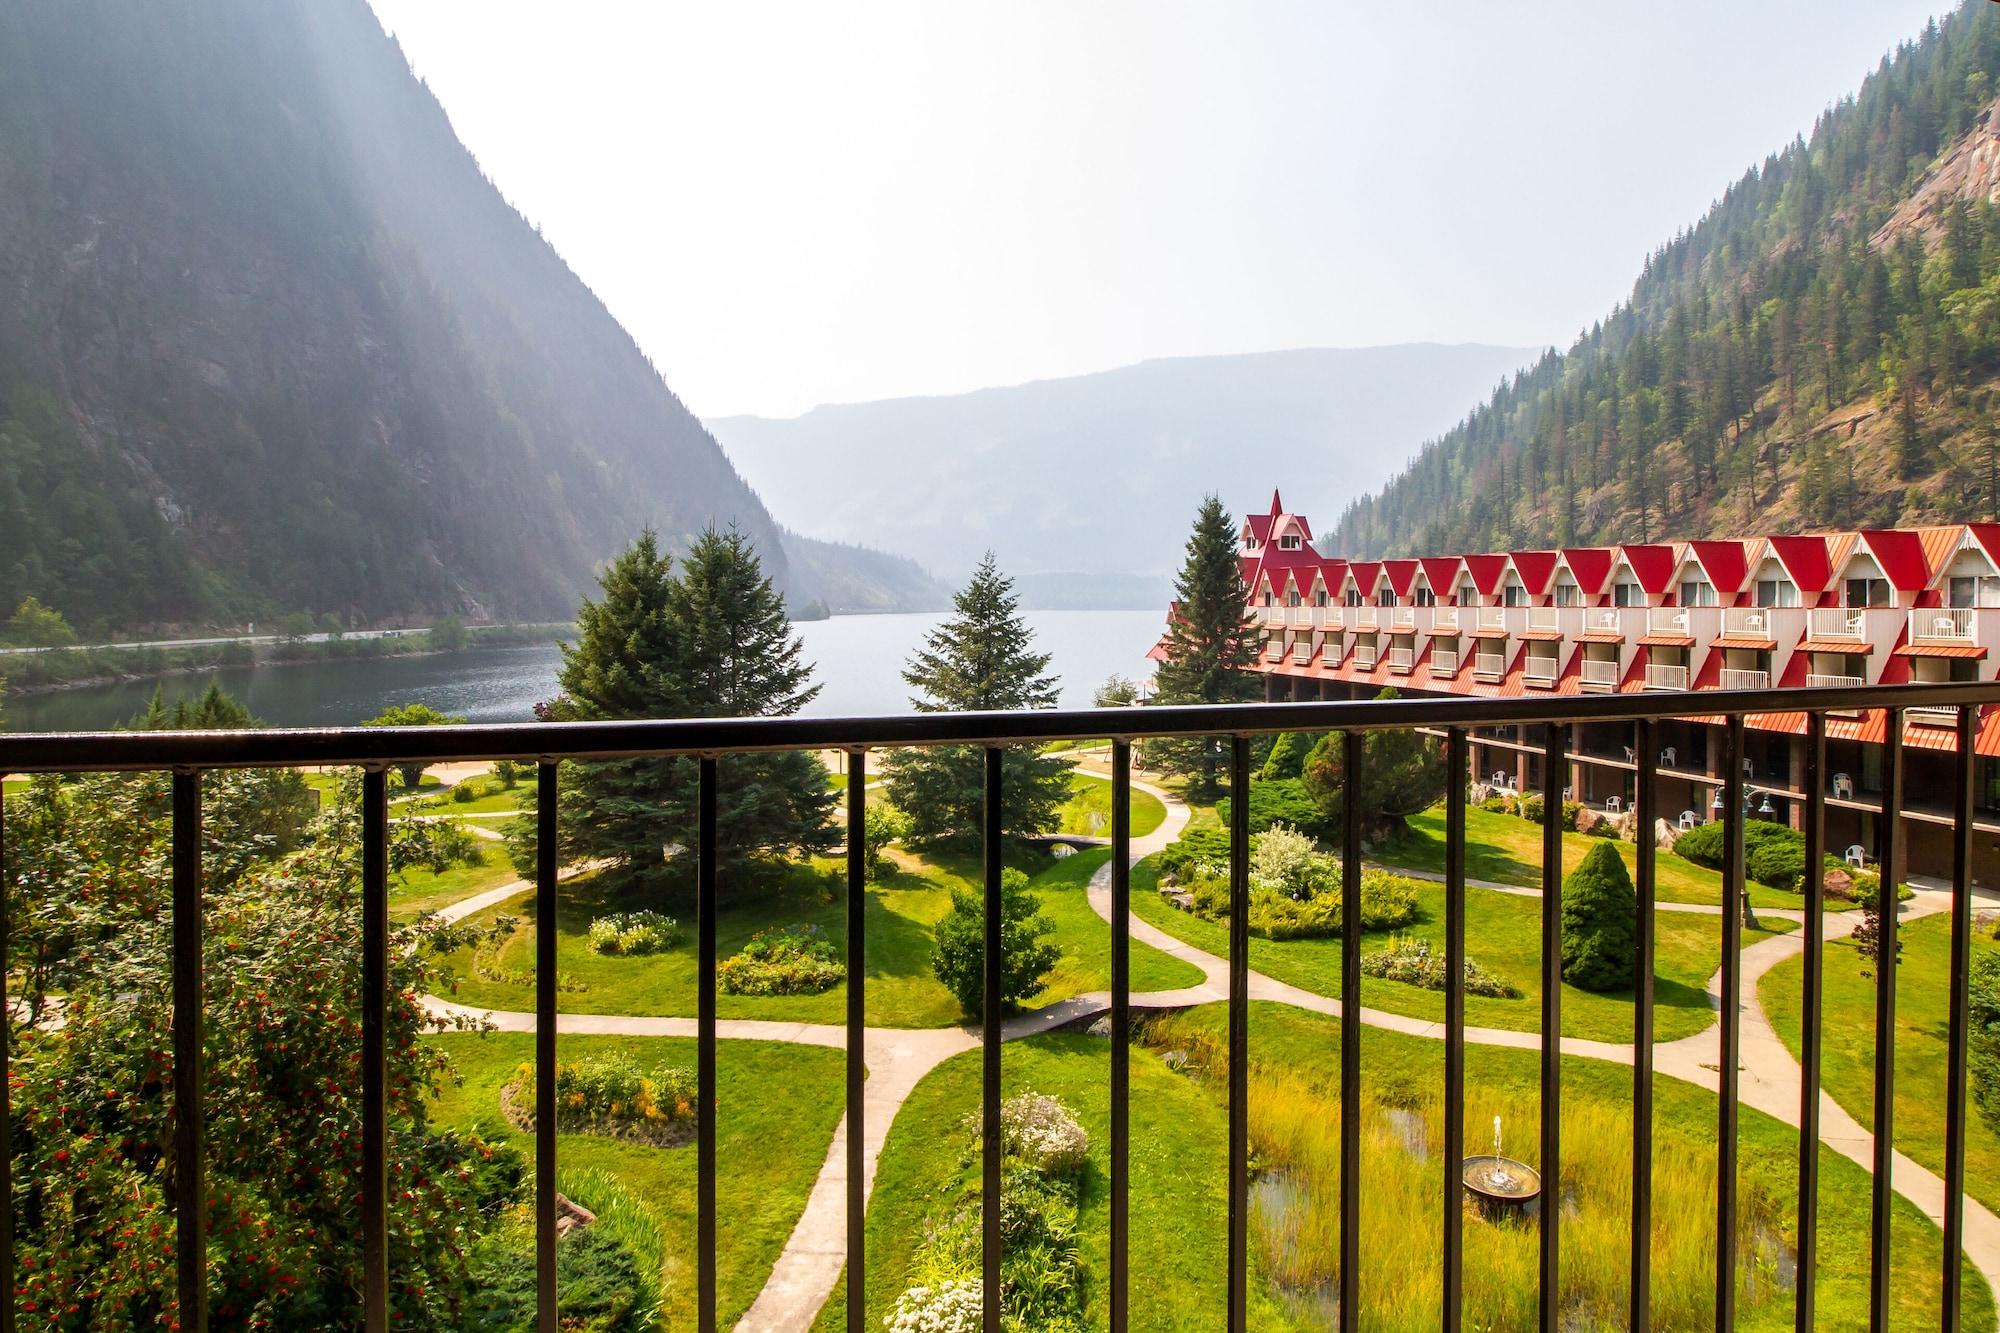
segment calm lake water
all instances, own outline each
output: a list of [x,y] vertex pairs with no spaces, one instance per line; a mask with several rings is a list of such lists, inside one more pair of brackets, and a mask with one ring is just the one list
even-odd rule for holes
[[[252,667],[166,677],[168,694],[198,692],[212,673],[264,723],[281,726],[324,726],[359,723],[393,705],[420,702],[475,722],[530,721],[534,703],[555,694],[559,652],[552,644],[400,658]],[[823,689],[808,713],[861,715],[911,712],[901,670],[912,651],[943,616],[928,614],[844,616],[796,626]],[[1156,641],[1164,620],[1163,610],[1024,612],[1038,648],[1051,655],[1050,669],[1060,677],[1063,707],[1088,707],[1096,687],[1114,673],[1140,678],[1151,672],[1144,655]],[[3,721],[10,730],[88,730],[120,725],[145,708],[156,683],[148,681],[8,697]]]

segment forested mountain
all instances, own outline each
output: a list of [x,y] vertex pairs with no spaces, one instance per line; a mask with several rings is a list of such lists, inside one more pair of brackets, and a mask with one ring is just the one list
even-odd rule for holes
[[487,180],[363,0],[12,0],[0,6],[0,607],[34,594],[80,623],[134,629],[174,624],[230,624],[291,609],[369,620],[444,612],[523,619],[569,615],[596,566],[651,523],[676,548],[708,522],[740,524],[783,584],[786,559],[765,508],[603,305]]
[[1167,598],[1188,524],[1205,494],[1220,489],[1233,504],[1264,503],[1273,482],[1340,501],[1386,481],[1412,440],[1442,429],[1535,354],[1532,350],[1484,346],[1411,345],[1159,359],[1097,373],[951,395],[821,407],[794,419],[722,418],[707,423],[772,509],[817,538],[870,543],[916,559],[948,581],[958,583],[990,548],[1031,607],[1156,607]]
[[858,545],[823,541],[782,530],[782,539],[789,566],[788,602],[797,610],[814,603],[834,614],[850,614],[940,610],[950,607],[952,592],[914,560]]
[[1746,173],[1700,221],[1649,257],[1629,299],[1562,354],[1550,353],[1422,451],[1380,494],[1354,503],[1325,537],[1329,551],[1368,555],[1721,535],[1786,529],[1993,518],[2000,509],[2000,93],[2000,5],[1972,0],[1896,52],[1803,136]]

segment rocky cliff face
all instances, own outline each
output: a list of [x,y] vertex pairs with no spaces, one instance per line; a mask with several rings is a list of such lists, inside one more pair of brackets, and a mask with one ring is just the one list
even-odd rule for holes
[[2000,99],[1996,99],[1984,112],[1976,125],[1941,155],[1934,168],[1870,238],[1871,246],[1882,249],[1894,246],[1905,235],[1914,234],[1928,243],[1936,238],[1944,226],[1948,209],[1954,202],[2000,202]]
[[363,0],[20,0],[0,7],[0,605],[30,594],[118,627],[238,620],[291,608],[368,619],[451,611],[508,618],[567,614],[599,563],[650,524],[677,545],[709,522],[741,524],[781,579],[785,556],[766,510],[608,312],[485,178]]

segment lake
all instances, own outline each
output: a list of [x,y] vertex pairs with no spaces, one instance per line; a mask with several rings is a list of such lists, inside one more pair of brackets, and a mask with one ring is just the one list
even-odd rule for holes
[[[359,723],[394,705],[419,702],[474,722],[531,721],[533,704],[556,694],[557,649],[551,644],[407,657],[247,667],[170,676],[164,681],[169,694],[199,692],[212,674],[268,726],[327,726]],[[944,617],[942,613],[846,616],[795,625],[823,688],[806,713],[862,715],[912,712],[901,671],[911,653]],[[1022,613],[1038,649],[1051,655],[1050,670],[1060,677],[1062,707],[1089,707],[1093,691],[1112,673],[1138,678],[1151,674],[1145,657],[1163,627],[1164,610],[1032,611]],[[4,726],[15,731],[102,729],[122,724],[144,709],[157,683],[151,680],[7,697],[4,704]]]

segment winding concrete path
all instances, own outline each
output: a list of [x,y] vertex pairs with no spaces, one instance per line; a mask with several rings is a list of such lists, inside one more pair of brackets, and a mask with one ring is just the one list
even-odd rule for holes
[[[808,1333],[845,1266],[846,1116],[842,1117],[798,1221],[757,1299],[735,1327],[753,1333]],[[863,1198],[870,1197],[881,1150],[897,1113],[922,1079],[945,1060],[981,1044],[976,1028],[921,1029],[866,1028],[864,1036],[868,1076],[864,1091]],[[1759,941],[1742,953],[1740,1101],[1794,1128],[1798,1124],[1803,1072],[1768,1020],[1757,997],[1758,981],[1772,968],[1803,951],[1803,938],[1797,931]],[[1228,1000],[1228,961],[1184,942],[1133,915],[1130,937],[1201,970],[1203,982],[1180,990],[1134,994],[1130,1001],[1138,1008],[1177,1009]],[[1700,1033],[1654,1047],[1655,1071],[1714,1092],[1719,1091],[1720,1028],[1712,1023]],[[567,1014],[558,1015],[558,1033],[694,1037],[694,1018]],[[720,1038],[791,1042],[845,1049],[845,1029],[840,1025],[718,1019]],[[1003,1023],[1003,1041],[1038,1035],[1109,1010],[1110,996],[1101,992],[1070,997]],[[1965,1255],[2000,1295],[2000,1218],[1969,1197],[1965,1200]],[[1823,1090],[1820,1099],[1822,1142],[1869,1171],[1872,1167],[1873,1137]],[[1941,1178],[1898,1152],[1893,1175],[1895,1190],[1941,1226],[1945,1196]],[[1191,815],[1172,793],[1135,778],[1131,786],[1162,801],[1167,815],[1158,830],[1131,840],[1130,861],[1157,853],[1177,838]],[[1249,996],[1338,1017],[1340,1001],[1251,972]],[[533,1013],[489,1011],[427,996],[426,1006],[441,1018],[483,1019],[502,1032],[533,1032]],[[1443,1023],[1364,1007],[1362,1022],[1379,1029],[1442,1040]],[[1464,1036],[1470,1044],[1539,1051],[1538,1033],[1468,1026]],[[1632,1045],[1564,1036],[1562,1053],[1631,1065]],[[456,921],[528,890],[528,882],[514,881],[449,906],[440,914]],[[1088,902],[1101,918],[1111,921],[1111,865],[1107,862],[1087,885]],[[1908,920],[1948,909],[1949,894],[1922,889],[1899,912]],[[1828,913],[1824,919],[1824,939],[1842,939],[1858,925],[1858,913]],[[1539,898],[1538,889],[1469,879],[1468,886]],[[1661,902],[1658,909],[1720,915],[1720,906]],[[1707,983],[1710,1005],[1720,1011],[1720,972]],[[1763,915],[1803,919],[1799,910],[1759,909]]]

